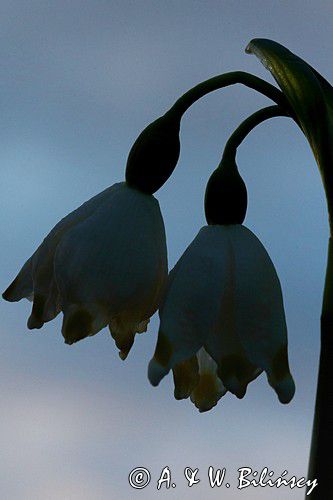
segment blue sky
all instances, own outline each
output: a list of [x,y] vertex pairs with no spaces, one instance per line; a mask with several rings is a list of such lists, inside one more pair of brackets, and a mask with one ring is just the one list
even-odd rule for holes
[[[139,336],[128,359],[123,364],[107,331],[70,347],[64,344],[60,331],[60,317],[37,331],[29,332],[26,327],[30,306],[26,300],[16,304],[1,302],[1,398],[0,429],[1,497],[6,499],[99,500],[114,498],[179,498],[221,498],[224,492],[209,489],[204,477],[208,466],[227,467],[233,485],[238,468],[247,464],[259,470],[266,465],[278,475],[285,469],[298,476],[306,475],[314,401],[319,347],[319,324],[328,232],[325,202],[319,174],[306,140],[290,119],[276,118],[257,128],[239,149],[238,166],[248,186],[249,206],[245,224],[262,240],[274,262],[282,284],[289,332],[289,357],[298,392],[289,406],[281,406],[263,376],[251,384],[242,402],[227,394],[213,411],[200,415],[190,403],[174,401],[171,376],[157,388],[150,387],[146,376],[147,364],[153,353],[158,324],[155,316],[146,335]],[[22,264],[58,220],[86,200],[112,183],[122,180],[128,151],[140,131],[169,107],[186,90],[201,81],[219,73],[236,70],[249,71],[272,82],[272,78],[254,56],[245,55],[244,48],[253,37],[267,37],[284,44],[332,81],[331,35],[333,27],[333,7],[330,1],[163,1],[2,1],[0,7],[1,31],[1,165],[0,230],[2,236],[0,278],[1,289],[5,289]],[[156,195],[160,203],[168,237],[169,264],[171,268],[204,223],[203,194],[209,175],[217,166],[227,138],[246,115],[270,103],[267,99],[244,87],[235,86],[207,96],[190,109],[183,119],[181,133],[182,154],[174,175]],[[152,483],[146,490],[133,492],[126,481],[130,470],[142,464],[152,470]],[[175,475],[176,491],[156,491],[157,474],[168,464]],[[201,468],[203,481],[191,490],[185,488],[181,473],[186,466]],[[233,486],[225,498],[267,499],[267,490],[240,492]],[[304,491],[269,490],[269,499],[302,499]]]

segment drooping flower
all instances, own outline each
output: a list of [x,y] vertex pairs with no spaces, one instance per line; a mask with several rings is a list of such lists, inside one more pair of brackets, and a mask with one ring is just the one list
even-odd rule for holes
[[227,390],[241,398],[245,395],[247,385],[261,373],[266,372],[269,384],[273,387],[282,403],[288,403],[294,395],[295,387],[289,368],[287,349],[287,331],[280,283],[273,264],[264,247],[253,233],[242,224],[204,226],[182,256],[170,274],[164,298],[160,310],[160,325],[155,353],[149,365],[148,376],[154,386],[173,368],[175,383],[175,397],[180,398],[190,397],[201,411],[209,410]]
[[162,116],[147,126],[135,141],[129,153],[125,172],[126,182],[115,184],[89,200],[58,223],[26,263],[3,295],[4,300],[17,301],[25,297],[34,302],[28,322],[28,329],[41,328],[44,323],[56,317],[61,310],[64,314],[62,331],[66,344],[71,344],[88,336],[94,335],[107,325],[120,351],[120,358],[125,359],[134,341],[135,334],[146,331],[149,319],[157,309],[167,276],[167,251],[164,225],[158,202],[153,195],[171,175],[177,163],[180,151],[179,132],[181,114],[178,109],[171,109]]
[[134,341],[135,333],[146,331],[149,319],[158,307],[160,295],[167,275],[167,255],[164,225],[158,202],[152,195],[143,193],[123,182],[111,186],[68,215],[57,224],[26,263],[3,295],[6,300],[15,302],[25,297],[33,301],[32,311],[28,321],[28,328],[41,328],[43,324],[55,318],[61,310],[64,314],[62,332],[66,343],[71,344],[88,336],[94,335],[107,325],[120,351],[121,358],[125,359]]

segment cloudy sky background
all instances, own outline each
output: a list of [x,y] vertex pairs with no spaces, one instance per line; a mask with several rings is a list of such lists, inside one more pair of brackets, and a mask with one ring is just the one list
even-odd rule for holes
[[[295,476],[306,476],[319,350],[319,324],[328,232],[325,203],[320,178],[308,144],[296,126],[287,118],[276,118],[257,128],[239,149],[238,165],[248,187],[249,206],[246,224],[263,241],[275,264],[282,284],[289,331],[290,363],[298,389],[291,405],[281,406],[263,376],[252,384],[242,402],[228,394],[210,413],[199,414],[190,402],[175,402],[170,375],[157,389],[150,386],[145,373],[156,342],[157,318],[152,319],[148,334],[139,337],[128,359],[123,364],[107,331],[71,347],[64,345],[60,331],[61,317],[37,331],[29,332],[25,326],[30,307],[28,301],[16,304],[1,302],[0,419],[0,497],[6,499],[95,500],[141,498],[189,498],[303,499],[304,491],[250,489],[239,492],[236,488],[237,468],[247,465],[259,471],[266,465],[278,475],[285,469]],[[257,59],[244,53],[245,46],[254,37],[268,37],[284,44],[333,81],[332,45],[333,7],[330,1],[219,0],[143,1],[5,1],[0,2],[1,127],[0,284],[3,291],[42,239],[59,219],[105,187],[122,179],[128,151],[141,129],[165,111],[186,89],[216,74],[236,70],[248,71],[273,81]],[[171,268],[204,223],[203,196],[208,177],[218,163],[226,140],[243,118],[270,101],[245,87],[235,86],[203,98],[183,117],[181,137],[182,151],[178,167],[171,179],[157,194],[163,213],[168,239],[169,261]],[[152,482],[146,490],[133,492],[126,479],[131,469],[141,465],[152,470]],[[207,466],[226,467],[232,488],[212,491],[207,484]],[[173,491],[156,491],[156,482],[163,466],[170,466],[177,488]],[[189,490],[182,475],[184,467],[200,468],[201,483]]]

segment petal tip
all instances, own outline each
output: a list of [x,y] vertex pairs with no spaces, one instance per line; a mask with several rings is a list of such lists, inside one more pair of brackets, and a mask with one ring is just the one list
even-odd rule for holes
[[32,313],[28,319],[27,323],[27,327],[29,330],[36,329],[41,329],[44,324],[44,322],[40,319],[36,318]]
[[126,360],[127,356],[128,356],[128,352],[123,351],[119,351],[119,357],[122,361]]
[[64,317],[62,332],[66,344],[70,345],[90,335],[92,328],[92,317],[88,311],[84,309],[74,305]]
[[15,302],[20,300],[20,298],[15,297],[13,293],[14,288],[13,283],[2,293],[2,298],[7,301],[10,302]]
[[279,400],[281,404],[286,404],[290,403],[294,396],[296,388],[295,385],[294,381],[291,375],[289,373],[288,375],[275,385],[274,388]]
[[243,399],[246,393],[247,388],[247,384],[242,384],[239,380],[235,375],[233,375],[226,378],[224,378],[223,383],[226,389],[236,396],[239,399]]
[[8,287],[2,294],[2,298],[7,301],[10,301],[10,296],[8,292]]
[[152,386],[156,387],[168,372],[169,371],[164,368],[153,358],[150,362],[148,368],[148,378]]
[[31,259],[29,259],[24,265],[21,270],[18,274],[3,293],[2,296],[4,300],[11,302],[16,302],[24,298],[29,298],[33,293],[33,285],[31,273]]
[[174,398],[177,400],[183,400],[188,398],[189,396],[187,392],[179,390],[180,389],[174,389]]

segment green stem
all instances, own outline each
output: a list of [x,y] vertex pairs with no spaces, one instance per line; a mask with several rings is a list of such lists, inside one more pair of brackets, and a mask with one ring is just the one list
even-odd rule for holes
[[333,366],[333,241],[330,237],[328,249],[328,257],[324,293],[321,320],[321,347],[316,399],[312,436],[308,476],[309,479],[317,479],[318,485],[306,499],[317,500],[333,500],[333,457],[332,453],[333,447],[333,378],[332,374]]
[[249,73],[240,71],[235,71],[216,76],[212,78],[202,82],[191,89],[178,99],[171,109],[180,112],[181,115],[195,102],[202,97],[211,92],[234,84],[242,84],[259,92],[272,100],[277,104],[286,109],[290,109],[289,103],[282,92],[274,86],[267,82]]
[[232,134],[228,140],[225,146],[224,150],[223,157],[230,156],[228,155],[235,157],[238,146],[242,143],[246,136],[258,125],[264,121],[271,118],[279,116],[291,116],[288,110],[279,106],[275,105],[267,107],[261,109],[251,115],[239,125],[239,126]]
[[206,187],[204,203],[206,220],[208,224],[218,224],[222,225],[237,224],[242,224],[246,214],[247,206],[247,196],[246,187],[238,171],[236,161],[236,155],[238,147],[249,133],[258,125],[268,119],[277,116],[290,116],[287,110],[277,106],[271,106],[262,109],[254,113],[241,123],[237,129],[232,134],[226,144],[220,164],[215,170],[210,177]]

